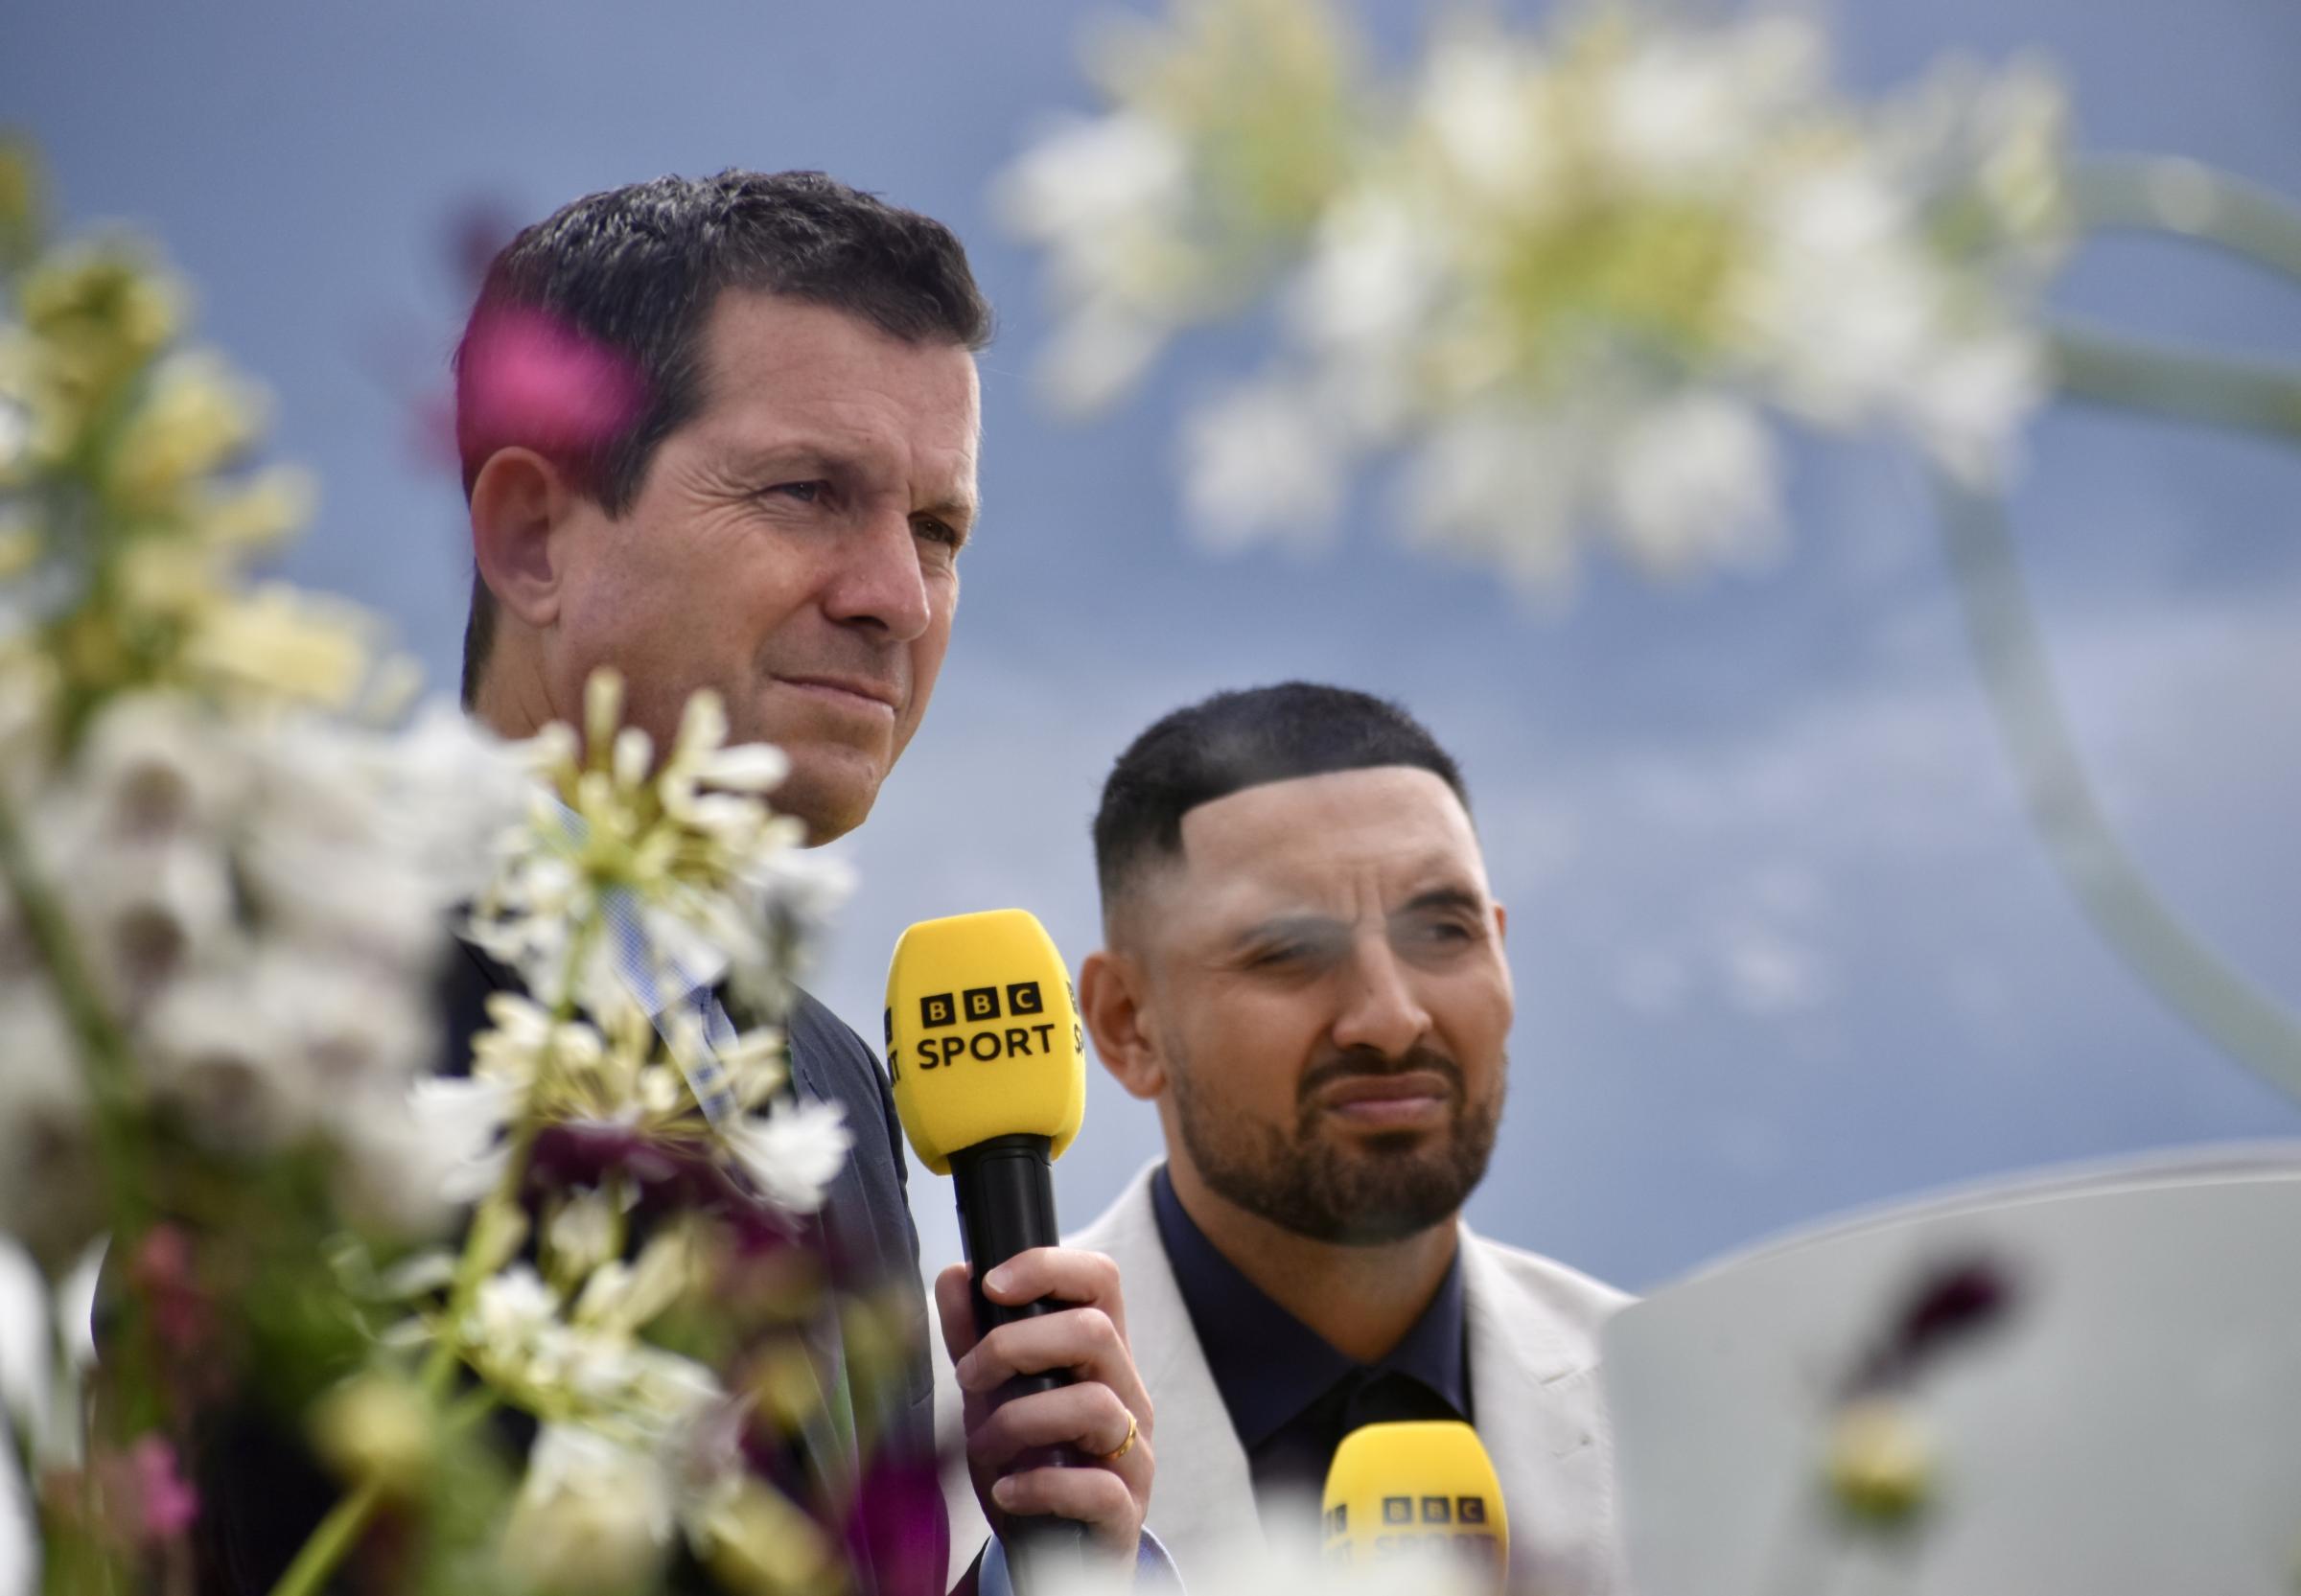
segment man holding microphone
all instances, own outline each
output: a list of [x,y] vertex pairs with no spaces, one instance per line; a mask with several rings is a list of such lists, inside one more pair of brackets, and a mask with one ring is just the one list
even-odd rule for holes
[[1488,1165],[1502,1106],[1513,1000],[1502,932],[1456,765],[1403,710],[1354,691],[1292,683],[1219,696],[1162,719],[1124,752],[1106,782],[1094,828],[1106,943],[1081,968],[1079,1004],[1103,1063],[1128,1093],[1156,1104],[1169,1154],[1070,1243],[1112,1257],[1125,1283],[1142,1376],[1160,1419],[1162,1484],[1151,1523],[1186,1571],[1271,1539],[1307,1543],[1317,1531],[1316,1498],[1343,1436],[1386,1421],[1468,1421],[1485,1445],[1508,1508],[1513,1583],[1555,1596],[1609,1596],[1622,1588],[1609,1433],[1596,1380],[1596,1328],[1624,1297],[1563,1264],[1474,1236],[1458,1213]]

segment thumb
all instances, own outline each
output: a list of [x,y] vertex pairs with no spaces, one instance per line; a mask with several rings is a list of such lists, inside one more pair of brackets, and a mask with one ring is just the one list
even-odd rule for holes
[[947,1353],[954,1364],[965,1355],[979,1340],[972,1310],[969,1267],[964,1262],[954,1262],[944,1267],[937,1277],[934,1289],[943,1343]]

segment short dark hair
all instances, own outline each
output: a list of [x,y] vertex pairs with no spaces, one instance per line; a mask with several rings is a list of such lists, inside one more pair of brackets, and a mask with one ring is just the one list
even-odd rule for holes
[[[700,336],[722,290],[732,287],[774,293],[845,312],[909,344],[944,341],[977,352],[990,341],[993,320],[958,240],[944,224],[810,171],[765,173],[731,169],[709,178],[662,177],[581,197],[518,234],[492,261],[456,354],[457,441],[467,497],[488,456],[507,444],[531,440],[483,435],[474,421],[470,362],[475,334],[506,310],[530,312],[630,362],[640,392],[630,423],[576,456],[554,461],[612,515],[620,515],[638,495],[657,447],[703,405]],[[494,599],[476,571],[464,652],[463,698],[470,705],[493,641]]]
[[1336,772],[1395,766],[1423,769],[1439,776],[1469,812],[1469,798],[1456,763],[1415,718],[1396,704],[1352,689],[1290,681],[1280,684],[1220,693],[1165,716],[1135,739],[1118,759],[1104,784],[1093,830],[1099,884],[1106,911],[1120,900],[1138,869],[1153,859],[1179,854],[1183,816],[1204,803],[1253,786]]

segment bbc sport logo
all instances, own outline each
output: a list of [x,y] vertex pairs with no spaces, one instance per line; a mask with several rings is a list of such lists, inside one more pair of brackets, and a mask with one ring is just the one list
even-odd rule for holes
[[1386,1496],[1382,1499],[1382,1518],[1385,1525],[1420,1524],[1444,1526],[1453,1523],[1482,1526],[1486,1521],[1486,1505],[1482,1495],[1468,1494],[1457,1497],[1441,1495],[1410,1496]]
[[[899,1082],[909,1060],[922,1070],[936,1070],[967,1058],[980,1063],[1025,1058],[1063,1059],[1066,1055],[1058,1041],[1058,1023],[1047,1016],[1043,988],[1036,980],[921,995],[918,1011],[921,1033],[914,1043],[899,1048],[895,1041],[892,1008],[885,1015],[890,1076]],[[1082,1056],[1086,1042],[1074,1008],[1068,1038],[1071,1054]]]
[[1005,1004],[1001,1004],[1002,990],[996,985],[924,995],[920,1000],[920,1023],[923,1029],[945,1029],[960,1023],[963,1009],[965,1021],[970,1024],[986,1023],[1003,1018],[1035,1016],[1044,1013],[1042,991],[1036,980],[1008,984],[1004,989]]

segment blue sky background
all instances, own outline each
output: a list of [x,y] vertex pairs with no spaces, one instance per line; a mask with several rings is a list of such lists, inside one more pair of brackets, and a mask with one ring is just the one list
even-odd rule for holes
[[[1504,1136],[1471,1216],[1488,1232],[1641,1288],[1755,1237],[1859,1204],[2046,1162],[2220,1139],[2301,1134],[2301,1112],[2172,1019],[2096,940],[2027,828],[1972,670],[1920,479],[1907,459],[1873,445],[1800,448],[1787,552],[1762,570],[1658,589],[1597,564],[1570,607],[1533,613],[1483,576],[1396,551],[1377,483],[1333,555],[1209,558],[1186,539],[1171,467],[1180,408],[1259,357],[1242,334],[1193,335],[1132,402],[1085,428],[1049,418],[1025,375],[1046,326],[1034,261],[996,232],[985,183],[1050,113],[1091,104],[1075,51],[1087,12],[1073,5],[407,0],[385,5],[47,3],[0,20],[0,114],[43,141],[70,219],[122,218],[155,231],[199,289],[203,332],[275,390],[277,452],[322,473],[325,508],[291,572],[383,609],[443,690],[452,690],[468,566],[455,482],[422,448],[417,409],[438,393],[466,292],[450,245],[455,218],[478,203],[528,220],[579,193],[668,171],[816,166],[950,221],[968,243],[1005,331],[985,360],[987,522],[968,558],[957,640],[931,715],[868,827],[843,846],[864,880],[816,985],[869,1032],[892,939],[911,919],[1014,902],[1038,912],[1075,962],[1096,939],[1085,824],[1108,762],[1156,714],[1213,689],[1304,675],[1405,700],[1463,759],[1510,924],[1520,1003]],[[2063,409],[2038,427],[2015,511],[2028,571],[2072,718],[2112,817],[2170,900],[2255,981],[2301,1006],[2301,451]],[[2186,153],[2301,196],[2301,14],[2288,0],[2107,8],[2083,0],[1867,0],[1839,17],[1844,76],[1862,88],[1900,83],[1942,51],[2043,50],[2074,84],[2084,149]],[[2163,242],[2093,244],[2057,291],[2059,305],[2131,329],[2301,359],[2301,289]],[[1093,1072],[1086,1130],[1058,1172],[1064,1214],[1083,1220],[1157,1147],[1154,1119]],[[943,1195],[928,1184],[916,1200],[929,1260],[957,1254]],[[1393,43],[1414,35],[1406,7],[1383,8]]]

